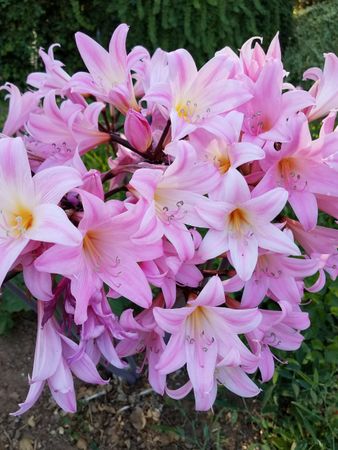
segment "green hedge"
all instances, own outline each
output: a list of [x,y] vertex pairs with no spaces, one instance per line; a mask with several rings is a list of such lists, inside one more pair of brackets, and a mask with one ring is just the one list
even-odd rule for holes
[[37,50],[40,46],[47,48],[52,43],[57,42],[62,45],[62,49],[57,51],[57,57],[66,63],[69,70],[75,70],[82,66],[74,42],[74,32],[81,30],[89,34],[106,46],[113,29],[121,22],[127,22],[131,27],[128,43],[130,47],[137,44],[141,44],[152,50],[159,46],[167,50],[182,47],[188,48],[200,64],[216,50],[226,45],[238,48],[251,35],[262,35],[267,41],[273,37],[277,30],[281,31],[282,44],[286,44],[292,33],[292,16],[293,0],[134,0],[114,0],[110,1],[98,0],[61,0],[57,1],[39,0],[32,2],[28,0],[0,0],[0,82],[9,81],[23,84],[27,73],[38,68]]
[[291,81],[298,82],[302,79],[302,75],[305,69],[315,66],[323,67],[323,53],[332,52],[338,54],[338,0],[327,0],[309,7],[299,12],[294,19],[294,33],[289,45],[285,53],[285,65],[286,69],[291,71]]

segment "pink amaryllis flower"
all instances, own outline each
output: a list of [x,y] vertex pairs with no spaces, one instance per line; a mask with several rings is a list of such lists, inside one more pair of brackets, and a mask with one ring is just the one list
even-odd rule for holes
[[316,259],[308,259],[292,258],[276,253],[262,251],[259,255],[255,269],[251,278],[245,282],[237,275],[223,282],[225,292],[233,292],[241,290],[244,286],[243,294],[241,300],[241,306],[245,308],[258,306],[270,291],[279,301],[287,301],[296,303],[301,301],[301,293],[296,282],[301,281],[306,277],[312,275],[318,271],[320,262]]
[[289,128],[287,119],[298,111],[313,104],[314,100],[308,92],[294,89],[282,94],[284,72],[281,62],[277,59],[266,62],[256,82],[255,83],[249,82],[253,94],[253,98],[239,109],[244,112],[245,118],[243,130],[247,138],[262,143],[265,141],[282,142],[287,142],[289,139]]
[[315,81],[309,92],[315,99],[315,104],[307,110],[307,114],[309,121],[312,121],[322,117],[329,113],[330,111],[338,108],[338,89],[336,81],[338,74],[338,57],[333,53],[324,54],[325,62],[323,70],[316,67],[308,69],[304,72],[303,79],[309,79]]
[[307,120],[303,113],[301,113],[290,119],[289,128],[291,138],[290,142],[283,143],[279,152],[272,148],[266,150],[266,158],[259,163],[266,172],[265,176],[255,189],[256,194],[268,191],[277,186],[281,186],[289,192],[288,200],[301,223],[307,231],[313,229],[317,223],[318,209],[316,194],[321,194],[325,196],[331,196],[331,204],[337,202],[338,192],[337,174],[323,160],[323,147],[325,147],[325,138],[312,142]]
[[[174,247],[166,238],[163,238],[163,255],[155,260],[142,263],[140,264],[149,282],[153,285],[161,288],[167,309],[173,306],[176,300],[177,291],[176,284],[182,286],[197,287],[204,277],[195,264],[194,259],[190,260],[182,261]],[[191,229],[190,232],[192,236],[195,247],[198,247],[201,241],[201,237],[196,230]]]
[[61,333],[59,326],[54,318],[50,319],[43,325],[44,307],[44,302],[38,301],[38,314],[37,335],[33,369],[32,376],[29,380],[30,388],[25,401],[19,405],[19,410],[11,414],[16,416],[24,413],[34,405],[40,396],[47,381],[53,397],[56,402],[64,411],[74,413],[76,410],[76,400],[72,372],[80,379],[88,383],[99,384],[105,384],[108,382],[103,380],[97,371],[95,365],[87,354],[79,351],[79,346],[73,341]]
[[156,367],[165,348],[164,338],[164,332],[157,324],[154,318],[153,311],[155,307],[162,307],[164,303],[163,297],[160,293],[154,300],[151,308],[143,311],[134,318],[132,309],[128,309],[123,312],[120,318],[120,324],[125,331],[130,335],[124,338],[117,344],[117,352],[121,357],[125,357],[145,351],[145,358],[143,364],[147,361],[148,367],[148,376],[149,382],[154,391],[162,395],[164,394],[165,384],[166,378],[165,374],[159,372]]
[[184,48],[168,53],[169,78],[168,83],[157,83],[146,94],[144,99],[149,102],[161,105],[166,109],[171,122],[171,131],[173,140],[181,139],[199,127],[211,130],[219,130],[217,117],[222,113],[229,111],[249,100],[252,96],[241,82],[230,78],[232,74],[232,61],[223,55],[215,56],[198,71],[191,55]]
[[1,255],[0,276],[0,286],[7,272],[20,254],[31,240],[43,242],[58,243],[68,246],[76,246],[81,240],[81,234],[69,220],[66,214],[57,204],[67,192],[77,186],[81,185],[82,181],[77,171],[68,167],[57,167],[44,170],[32,177],[26,150],[21,138],[2,138],[0,142],[0,251]]
[[308,314],[301,311],[297,304],[291,304],[287,302],[279,302],[279,306],[281,307],[281,311],[260,310],[262,317],[262,321],[256,329],[245,334],[251,349],[259,358],[258,365],[262,378],[263,382],[269,381],[272,377],[274,372],[274,356],[270,349],[272,347],[282,350],[297,350],[300,346],[304,338],[298,330],[306,330],[310,325]]
[[71,77],[63,68],[64,64],[54,58],[54,47],[60,47],[60,44],[54,44],[49,47],[47,54],[42,47],[39,50],[39,54],[45,66],[46,72],[36,72],[30,73],[27,79],[27,84],[28,84],[38,89],[43,96],[51,90],[55,90],[58,94],[62,94],[65,87],[69,81]]
[[218,121],[222,124],[222,138],[202,129],[197,130],[189,135],[189,141],[195,149],[198,159],[205,161],[215,166],[218,172],[219,181],[217,186],[213,191],[209,192],[209,197],[217,201],[219,191],[221,194],[224,189],[223,183],[230,168],[237,168],[244,164],[265,158],[265,151],[260,147],[249,142],[241,142],[241,132],[244,118],[243,114],[236,111],[232,111]]
[[[97,197],[85,191],[80,191],[84,212],[78,227],[82,237],[78,245],[71,249],[63,245],[54,245],[36,260],[35,267],[39,270],[63,275],[71,280],[71,291],[76,300],[74,321],[78,324],[84,323],[87,318],[87,309],[89,300],[105,283],[122,296],[126,297],[143,307],[150,307],[152,296],[150,287],[144,274],[137,262],[154,259],[162,255],[162,246],[160,240],[149,242],[147,246],[137,245],[137,240],[132,238],[140,229],[140,225],[144,211],[141,203],[131,211],[125,211],[122,202],[105,203]],[[151,230],[152,223],[147,224]],[[146,227],[144,233],[148,232]]]
[[105,142],[109,141],[110,137],[108,133],[102,132],[98,129],[98,118],[105,104],[98,102],[94,102],[86,106],[67,100],[58,105],[56,101],[55,92],[51,91],[45,97],[42,110],[38,113],[31,113],[26,126],[30,136],[27,140],[27,145],[32,155],[33,160],[36,155],[43,161],[40,168],[63,164],[69,160],[74,156],[76,149],[82,154],[91,149]]
[[306,253],[310,256],[313,254],[334,254],[337,252],[338,242],[338,230],[336,229],[320,226],[316,226],[312,231],[306,231],[300,222],[293,220],[289,218],[286,218],[286,225],[292,232],[296,241],[303,247]]
[[133,193],[138,197],[145,199],[149,209],[148,214],[155,218],[159,230],[174,246],[182,260],[188,260],[194,256],[195,248],[191,235],[185,225],[200,226],[208,226],[206,221],[196,212],[211,201],[203,195],[215,188],[218,181],[216,169],[205,162],[197,161],[195,152],[191,144],[185,141],[179,141],[166,146],[166,152],[175,156],[175,160],[166,170],[156,169],[140,169],[135,172],[130,182]]
[[270,223],[273,219],[283,208],[287,200],[287,192],[281,188],[274,189],[260,196],[252,197],[248,186],[243,176],[234,169],[230,169],[226,178],[222,195],[219,202],[211,203],[209,211],[198,211],[206,222],[209,222],[210,229],[203,240],[197,253],[203,261],[220,255],[229,250],[232,263],[241,279],[245,281],[250,279],[256,265],[258,256],[258,248],[288,255],[299,255],[300,251],[287,235],[276,226]]
[[261,315],[256,308],[239,310],[221,307],[224,303],[225,298],[221,280],[217,277],[212,277],[197,297],[193,296],[189,299],[187,306],[177,309],[154,308],[154,316],[157,323],[162,329],[171,334],[169,341],[156,367],[160,373],[168,374],[180,368],[186,364],[190,381],[193,387],[198,409],[203,410],[210,408],[210,397],[215,388],[215,371],[217,366],[226,367],[250,367],[256,363],[256,359],[239,338],[237,334],[246,333],[256,329],[261,320]]
[[109,53],[90,37],[80,32],[76,33],[75,37],[78,49],[89,73],[79,72],[74,75],[69,84],[71,91],[78,92],[84,94],[92,94],[99,100],[112,104],[124,114],[131,108],[137,110],[139,109],[135,97],[132,80],[128,64],[128,58],[126,50],[126,40],[129,27],[125,24],[121,24],[115,30],[110,41]]
[[8,137],[13,136],[23,128],[30,114],[38,108],[38,104],[41,96],[39,93],[27,92],[21,94],[18,88],[13,83],[7,83],[0,87],[0,90],[6,90],[9,94],[4,98],[9,99],[9,107],[8,114],[3,127],[2,133]]

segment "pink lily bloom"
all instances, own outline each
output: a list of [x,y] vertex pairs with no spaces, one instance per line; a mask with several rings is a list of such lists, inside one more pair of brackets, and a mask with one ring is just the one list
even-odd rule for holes
[[[163,256],[153,261],[147,261],[140,264],[149,282],[153,285],[161,288],[165,301],[166,307],[171,308],[174,304],[176,300],[176,296],[177,292],[176,285],[194,287],[198,287],[203,278],[202,274],[195,264],[193,258],[192,260],[182,261],[179,257],[177,252],[172,244],[163,237]],[[201,237],[196,230],[189,230],[192,235],[195,247],[196,249],[198,247],[201,241]]]
[[218,181],[216,169],[205,162],[196,162],[196,154],[191,144],[185,141],[179,141],[166,146],[166,152],[175,156],[173,163],[164,171],[160,169],[140,169],[135,172],[130,182],[131,187],[135,195],[145,199],[149,207],[148,214],[156,219],[158,231],[172,243],[183,261],[191,259],[195,253],[194,244],[191,235],[185,225],[200,226],[208,226],[206,221],[196,212],[210,202],[204,195],[213,189]]
[[130,109],[139,110],[135,97],[132,80],[128,64],[128,58],[126,50],[126,39],[129,27],[125,24],[121,24],[115,30],[110,41],[108,52],[91,38],[83,33],[79,32],[75,34],[76,44],[89,73],[79,72],[74,75],[69,84],[72,92],[78,92],[82,94],[92,94],[99,100],[112,104],[124,114]]
[[[29,380],[30,388],[25,401],[19,405],[19,410],[11,414],[15,416],[23,414],[34,405],[42,393],[45,383],[48,383],[52,396],[56,402],[64,411],[73,413],[76,412],[76,400],[72,375],[72,372],[80,379],[88,383],[99,384],[105,384],[108,382],[102,379],[97,370],[94,364],[85,352],[79,353],[78,345],[74,342],[62,334],[56,320],[52,318],[42,325],[44,310],[44,303],[38,300],[38,316],[37,335],[33,369],[32,376]],[[76,358],[73,357],[77,354]]]
[[0,87],[0,90],[5,90],[9,92],[5,99],[9,99],[9,110],[3,128],[2,133],[9,137],[14,135],[21,130],[32,112],[38,109],[38,104],[41,96],[37,93],[27,92],[21,95],[20,90],[13,84],[7,83]]
[[259,185],[255,189],[256,194],[265,192],[277,186],[280,186],[287,190],[289,194],[288,200],[301,223],[307,231],[313,229],[317,223],[318,209],[316,194],[328,196],[332,198],[331,203],[337,202],[338,192],[337,173],[322,161],[322,146],[325,145],[325,138],[312,142],[311,135],[308,127],[308,123],[304,114],[301,113],[294,117],[290,121],[289,127],[291,138],[290,142],[283,143],[279,152],[271,148],[266,151],[266,159],[260,162],[263,169],[266,173]]
[[259,248],[288,255],[299,255],[300,251],[287,235],[271,222],[283,208],[287,200],[287,192],[281,188],[273,189],[260,196],[252,197],[248,186],[243,176],[236,169],[229,169],[224,185],[221,201],[210,204],[209,211],[198,211],[206,222],[209,222],[210,229],[199,247],[198,254],[203,261],[216,257],[229,250],[232,263],[236,270],[239,277],[244,281],[248,281],[251,277],[257,262]]
[[47,169],[32,177],[26,150],[21,138],[2,138],[0,142],[0,251],[2,258],[0,268],[0,285],[1,285],[9,269],[31,240],[40,242],[61,243],[66,246],[76,246],[81,240],[81,235],[70,221],[65,213],[57,204],[67,192],[77,186],[81,185],[82,181],[77,171],[71,168],[59,167]]
[[73,157],[76,149],[82,154],[91,149],[101,144],[110,140],[109,134],[99,131],[98,126],[98,117],[105,105],[98,102],[94,102],[87,106],[76,104],[69,100],[63,101],[59,108],[56,102],[55,92],[51,91],[45,97],[42,111],[40,114],[34,113],[30,114],[26,127],[31,137],[28,141],[28,146],[33,158],[36,155],[45,160],[41,165],[39,169],[55,165],[60,165],[67,161]]
[[[253,81],[257,81],[258,77],[267,61],[276,60],[281,62],[281,51],[279,39],[279,33],[277,32],[270,44],[266,53],[264,51],[259,42],[259,40],[262,44],[263,39],[255,37],[248,39],[243,45],[240,50],[240,58],[242,65],[244,73]],[[255,45],[253,46],[254,41]]]
[[227,280],[223,281],[223,285],[225,292],[235,292],[240,290],[244,287],[243,294],[241,300],[241,307],[257,307],[270,292],[280,301],[287,301],[297,303],[301,301],[301,293],[296,282],[319,271],[319,263],[317,259],[307,259],[291,258],[277,253],[261,252],[258,257],[257,264],[251,278],[245,282],[237,275]]
[[315,103],[307,112],[308,120],[312,121],[325,116],[329,112],[338,108],[338,89],[336,80],[338,76],[338,57],[333,53],[324,54],[325,60],[323,72],[321,69],[315,67],[311,68],[304,72],[303,79],[309,79],[315,81],[309,92],[315,99]]
[[[70,249],[63,245],[57,245],[50,248],[35,261],[35,267],[41,271],[60,274],[71,280],[71,291],[76,300],[74,320],[76,324],[83,324],[87,319],[87,311],[89,300],[105,283],[121,296],[124,296],[143,307],[149,307],[152,299],[151,289],[143,272],[136,262],[155,259],[162,254],[162,246],[159,240],[150,242],[147,246],[137,245],[137,239],[133,238],[140,230],[140,225],[144,211],[141,203],[130,211],[125,211],[123,203],[116,201],[105,203],[99,198],[84,191],[80,191],[84,212],[78,228],[82,238],[77,246]],[[152,222],[145,224],[152,229]],[[147,228],[142,231],[146,234]]]
[[101,358],[118,368],[125,368],[127,364],[120,360],[114,345],[114,338],[123,339],[129,337],[120,325],[117,318],[112,312],[105,293],[102,289],[94,294],[89,301],[88,312],[88,317],[82,326],[81,332],[80,351],[84,348],[95,364],[98,364]]
[[132,309],[125,310],[120,317],[120,324],[125,331],[134,334],[129,337],[127,337],[120,341],[117,346],[117,352],[120,357],[127,357],[145,351],[145,359],[143,363],[148,363],[148,380],[154,391],[162,395],[164,394],[166,375],[159,373],[156,367],[165,348],[165,344],[163,339],[164,333],[162,329],[158,327],[153,314],[153,307],[163,307],[163,298],[160,294],[154,301],[151,308],[143,311],[134,318]]
[[338,244],[338,230],[320,226],[316,226],[312,231],[306,231],[302,225],[302,224],[292,219],[286,218],[286,225],[292,232],[296,241],[303,247],[306,253],[310,256],[315,253],[316,254],[335,254],[337,250]]
[[222,55],[214,57],[198,71],[191,55],[184,48],[168,53],[169,83],[158,83],[146,92],[144,100],[161,105],[166,109],[171,121],[172,140],[179,140],[198,128],[204,128],[210,130],[218,129],[218,116],[222,113],[229,111],[248,101],[252,96],[240,81],[229,79],[233,64],[230,59]]
[[266,156],[262,148],[249,142],[240,142],[241,131],[244,117],[243,114],[236,111],[232,111],[222,118],[223,137],[222,139],[202,129],[197,130],[189,135],[189,141],[194,148],[199,159],[203,161],[207,161],[215,166],[218,171],[219,181],[217,186],[213,191],[209,192],[209,197],[214,200],[218,200],[218,193],[224,190],[223,183],[227,175],[228,171],[231,167],[236,169],[243,164],[262,159]]
[[55,90],[57,94],[62,94],[64,89],[71,78],[69,74],[63,69],[64,65],[61,61],[54,59],[54,47],[60,47],[60,44],[54,44],[49,47],[47,54],[42,47],[39,50],[39,54],[45,66],[46,72],[34,72],[30,74],[27,78],[27,84],[28,84],[38,89],[43,96],[51,90]]
[[314,100],[308,92],[294,89],[282,94],[284,72],[281,62],[276,59],[267,61],[255,83],[249,83],[253,98],[239,109],[245,113],[244,125],[243,130],[247,138],[264,144],[264,141],[283,142],[289,141],[289,124],[287,119],[298,111],[313,104]]
[[297,330],[306,330],[310,325],[308,314],[301,311],[298,305],[285,302],[279,302],[282,311],[260,310],[262,316],[262,320],[259,326],[254,330],[245,334],[251,349],[259,358],[258,367],[261,373],[263,383],[266,382],[272,378],[274,371],[274,356],[270,349],[272,347],[282,350],[297,350],[301,345],[304,338]]
[[160,373],[168,374],[177,370],[186,364],[190,381],[193,387],[197,406],[201,411],[210,408],[210,395],[215,389],[215,370],[218,365],[229,367],[251,367],[255,362],[255,358],[239,338],[238,334],[249,332],[257,328],[261,320],[261,315],[257,309],[238,310],[222,307],[225,299],[221,280],[217,277],[212,277],[197,297],[191,297],[186,307],[175,309],[154,308],[154,316],[157,323],[162,329],[172,334],[156,368]]

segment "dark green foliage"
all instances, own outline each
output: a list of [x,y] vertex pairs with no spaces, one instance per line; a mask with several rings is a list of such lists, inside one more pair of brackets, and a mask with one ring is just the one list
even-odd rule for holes
[[[21,298],[20,298],[11,291],[4,285],[1,290],[0,299],[0,335],[4,334],[11,329],[14,325],[16,318],[21,316],[18,314],[30,310],[29,306],[23,302]],[[17,286],[21,289],[24,287],[23,278],[20,274],[14,281]]]
[[318,3],[303,10],[298,12],[294,18],[294,31],[293,36],[290,40],[290,44],[286,50],[285,55],[284,63],[286,70],[291,71],[291,82],[299,83],[302,78],[303,71],[310,67],[317,66],[322,67],[324,62],[323,53],[333,52],[338,54],[338,0],[327,0]]
[[109,2],[102,0],[70,0],[50,1],[46,0],[28,1],[0,0],[0,33],[1,37],[0,52],[0,82],[9,81],[23,84],[28,73],[38,69],[37,51],[40,46],[46,48],[56,41],[63,46],[57,53],[58,59],[65,62],[70,71],[81,68],[81,61],[75,46],[74,33],[79,30],[86,32],[106,46],[115,27],[122,22],[128,23],[131,27],[128,45],[131,47],[137,44],[145,46],[152,51],[159,46],[167,50],[184,47],[190,50],[200,65],[217,50],[227,45],[238,49],[249,36],[262,35],[267,43],[279,29],[283,46],[292,32],[292,16],[293,0],[194,0],[187,1],[179,0],[150,0],[146,2],[141,0],[116,0]]

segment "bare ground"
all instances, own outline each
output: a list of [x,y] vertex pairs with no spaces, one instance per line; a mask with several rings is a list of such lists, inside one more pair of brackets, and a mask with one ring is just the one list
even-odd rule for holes
[[176,404],[153,393],[144,376],[132,386],[113,376],[109,385],[103,387],[77,382],[78,412],[75,414],[65,414],[55,404],[46,387],[43,395],[35,406],[21,417],[13,417],[8,414],[15,411],[18,403],[24,400],[28,389],[27,376],[31,372],[34,352],[36,327],[34,315],[29,313],[21,317],[9,334],[0,337],[0,450],[10,449],[17,450],[70,450],[75,449],[85,450],[132,449],[143,450],[220,449],[231,450],[248,449],[250,443],[257,442],[258,431],[248,422],[247,416],[234,421],[233,415],[225,410],[216,411],[216,413],[195,413],[192,398]]

